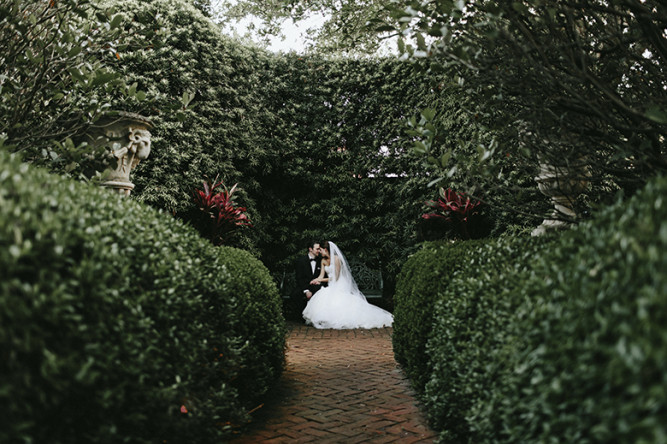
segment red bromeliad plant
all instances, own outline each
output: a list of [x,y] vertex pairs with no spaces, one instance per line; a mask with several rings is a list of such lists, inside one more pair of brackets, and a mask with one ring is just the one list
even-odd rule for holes
[[471,218],[479,214],[478,207],[483,203],[480,201],[474,201],[463,193],[454,191],[450,188],[447,189],[441,188],[440,191],[441,198],[436,201],[427,201],[426,205],[437,211],[423,214],[421,218],[428,219],[441,219],[449,223],[459,234],[464,239],[469,239],[470,235],[468,227]]
[[[206,235],[217,245],[224,243],[230,233],[235,230],[243,226],[252,226],[251,221],[245,213],[248,210],[244,207],[237,206],[234,200],[233,195],[237,188],[237,183],[229,191],[222,182],[217,182],[217,176],[212,186],[207,180],[203,182],[203,190],[196,189],[193,194],[195,202],[199,209],[209,217],[205,227]],[[222,186],[221,190],[215,191]]]

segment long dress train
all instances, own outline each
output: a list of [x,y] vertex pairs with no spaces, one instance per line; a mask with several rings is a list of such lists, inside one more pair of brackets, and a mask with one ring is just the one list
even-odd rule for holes
[[331,264],[325,267],[329,279],[329,285],[320,289],[312,296],[302,314],[307,324],[322,329],[346,329],[363,328],[367,329],[392,326],[393,320],[392,314],[385,310],[369,303],[358,288],[352,276],[348,265],[342,253],[333,243],[329,241]]

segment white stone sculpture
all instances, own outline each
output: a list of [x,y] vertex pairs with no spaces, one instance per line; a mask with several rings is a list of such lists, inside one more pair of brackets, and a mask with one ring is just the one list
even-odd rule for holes
[[130,173],[140,162],[148,157],[151,149],[150,130],[153,126],[149,119],[138,114],[121,112],[117,115],[102,118],[88,133],[88,140],[96,145],[104,144],[111,148],[111,153],[117,160],[116,168],[105,172],[105,179],[102,184],[128,197],[135,186],[130,179]]
[[544,219],[541,225],[532,231],[531,236],[539,236],[550,230],[564,228],[570,225],[578,216],[573,205],[578,195],[587,189],[589,182],[590,170],[582,161],[575,164],[569,164],[558,166],[546,163],[541,163],[539,173],[535,180],[541,193],[551,198],[554,208],[550,216]]

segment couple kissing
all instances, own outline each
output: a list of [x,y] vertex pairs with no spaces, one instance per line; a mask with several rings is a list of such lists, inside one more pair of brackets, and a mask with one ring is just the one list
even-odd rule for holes
[[308,246],[307,254],[297,260],[295,266],[296,288],[293,296],[306,302],[306,306],[302,313],[305,323],[316,328],[342,329],[391,327],[394,318],[389,312],[367,302],[366,298],[358,288],[345,257],[335,243],[331,241],[320,242],[311,242]]
[[[295,296],[302,299],[306,302],[320,289],[328,284],[328,280],[326,273],[322,267],[323,251],[322,245],[326,245],[328,242],[311,242],[308,246],[307,254],[300,257],[297,261],[295,267],[295,275],[297,287],[295,291]],[[325,277],[327,281],[322,281]]]

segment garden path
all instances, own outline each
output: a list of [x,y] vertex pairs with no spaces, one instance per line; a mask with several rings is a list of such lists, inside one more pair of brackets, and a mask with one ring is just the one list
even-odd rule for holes
[[287,366],[278,386],[268,402],[259,410],[250,430],[231,442],[235,444],[259,443],[433,443],[437,434],[428,428],[407,379],[395,361],[391,341],[392,329],[320,330],[297,323],[289,323]]

